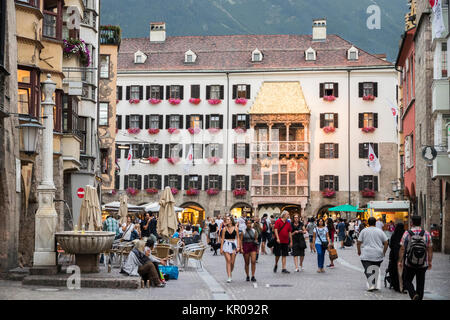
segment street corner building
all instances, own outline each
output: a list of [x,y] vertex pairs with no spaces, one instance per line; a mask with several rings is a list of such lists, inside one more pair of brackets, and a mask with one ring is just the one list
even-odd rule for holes
[[[111,183],[103,186],[103,202],[117,201],[121,193],[128,193],[131,203],[139,205],[159,200],[162,190],[167,186],[171,187],[177,205],[186,209],[179,215],[180,221],[198,223],[208,217],[230,212],[234,215],[278,215],[283,209],[306,216],[326,216],[328,208],[347,203],[364,207],[370,200],[386,200],[392,196],[392,181],[398,177],[398,141],[395,122],[387,101],[396,104],[398,79],[394,64],[386,61],[386,55],[369,53],[336,35],[328,33],[326,19],[313,20],[312,35],[296,35],[166,36],[166,23],[150,22],[149,37],[122,39],[116,62],[114,54],[109,56],[110,76],[117,82],[115,108],[104,108],[104,124],[108,120],[110,136],[114,135],[114,170],[108,170]],[[375,173],[368,165],[370,145],[381,163],[381,171]]]

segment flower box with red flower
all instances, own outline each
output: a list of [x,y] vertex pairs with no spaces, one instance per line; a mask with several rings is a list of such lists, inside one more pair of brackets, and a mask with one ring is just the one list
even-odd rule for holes
[[208,129],[209,133],[214,134],[219,132],[222,130],[219,128],[210,128]]
[[375,100],[375,96],[373,95],[366,95],[361,98],[365,101],[373,101]]
[[201,99],[197,98],[190,98],[189,101],[192,105],[193,104],[198,105],[201,101]]
[[160,103],[161,101],[161,99],[151,98],[148,100],[149,103],[155,105]]
[[207,194],[211,196],[212,195],[217,195],[219,192],[219,190],[215,188],[211,188],[207,190]]
[[368,189],[367,188],[362,191],[362,196],[365,197],[370,198],[374,198],[376,194],[374,190]]
[[179,158],[169,157],[171,158],[167,158],[167,161],[172,164],[174,165],[180,161],[180,158]]
[[233,191],[233,194],[235,197],[244,196],[246,195],[247,191],[246,189],[242,188],[238,189],[234,189]]
[[194,188],[191,188],[187,190],[186,193],[187,196],[197,196],[199,194],[199,190]]
[[375,131],[375,127],[365,127],[361,129],[362,131],[366,133],[370,133]]
[[234,163],[237,164],[246,164],[246,159],[244,158],[234,158]]
[[336,97],[332,95],[330,96],[324,96],[323,99],[325,101],[331,102],[336,100]]
[[127,194],[131,196],[134,196],[138,194],[139,192],[140,191],[134,188],[129,187],[129,188],[126,189]]
[[119,129],[117,128],[115,129],[116,135],[118,133]]
[[147,194],[156,194],[158,193],[158,189],[156,188],[148,188],[150,189],[146,189]]
[[210,157],[209,159],[208,157],[208,162],[211,164],[215,164],[219,162],[220,160],[220,158],[218,157]]
[[246,133],[247,129],[242,127],[237,127],[234,129],[236,133],[241,134]]
[[176,134],[180,132],[180,130],[176,128],[169,128],[166,130],[170,133],[168,134]]
[[150,164],[155,164],[159,162],[159,158],[155,157],[149,157],[148,159],[150,162]]
[[150,128],[149,130],[148,128],[148,133],[152,135],[158,134],[160,131],[160,129],[156,128]]
[[330,133],[335,132],[335,127],[331,126],[327,126],[323,128],[323,131],[326,133]]
[[246,105],[247,101],[247,99],[245,98],[237,98],[235,101],[236,104]]
[[181,103],[181,99],[170,98],[169,100],[168,100],[170,104],[175,105],[177,105]]
[[172,187],[171,189],[171,193],[174,195],[178,194],[179,190],[176,188]]
[[191,135],[197,134],[202,130],[199,128],[194,128],[190,127],[189,129],[188,127],[188,130]]
[[209,104],[214,105],[220,104],[222,101],[221,99],[209,99],[208,102]]
[[140,103],[140,100],[138,99],[130,99],[129,102],[131,104],[136,104]]
[[129,128],[128,131],[129,134],[139,134],[141,129],[139,128]]
[[113,189],[112,191],[111,189],[111,195],[116,195],[117,194],[117,190]]
[[322,192],[323,197],[327,198],[331,198],[331,197],[335,196],[336,193],[335,190],[326,188]]
[[116,101],[116,104],[120,103],[119,102],[118,98]]

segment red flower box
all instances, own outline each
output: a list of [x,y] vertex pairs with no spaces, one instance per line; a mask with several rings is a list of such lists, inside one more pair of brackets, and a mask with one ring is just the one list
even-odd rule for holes
[[153,128],[149,129],[148,128],[148,133],[152,135],[157,134],[160,132],[160,129],[156,128],[157,129],[151,129]]
[[326,133],[330,133],[335,132],[335,127],[329,126],[327,126],[323,128],[323,131]]
[[150,98],[148,101],[149,103],[155,105],[160,103],[161,101],[161,99]]
[[111,194],[114,195],[118,194],[117,193],[117,190],[113,189],[112,191],[111,189]]
[[201,99],[197,98],[190,98],[189,101],[192,105],[193,104],[198,105],[201,101]]
[[136,104],[140,103],[140,100],[138,99],[130,99],[129,102],[131,104]]
[[376,194],[374,190],[368,189],[367,188],[362,191],[362,193],[363,197],[372,198],[374,198]]
[[245,128],[240,127],[236,127],[234,130],[236,131],[234,132],[241,134],[246,133],[247,129]]
[[173,195],[174,195],[178,194],[179,190],[176,188],[171,188],[171,191]]
[[208,102],[209,104],[214,105],[220,104],[222,101],[223,100],[217,99],[209,99]]
[[202,130],[199,128],[194,128],[190,127],[192,128],[188,128],[188,130],[191,135],[197,134]]
[[236,100],[235,98],[235,103],[238,104],[246,105],[247,101],[247,99],[245,98],[237,98]]
[[167,129],[170,134],[176,134],[180,132],[180,130],[176,128],[169,128]]
[[245,196],[247,192],[246,189],[242,188],[241,189],[237,189],[233,190],[233,194],[235,197],[244,196]]
[[189,188],[186,192],[186,195],[189,196],[195,196],[199,194],[199,190],[197,189],[192,188],[190,190]]
[[329,188],[325,189],[322,192],[323,197],[330,198],[334,196],[335,196],[336,192],[332,189],[327,189]]
[[361,98],[365,101],[373,101],[375,100],[375,96],[373,95],[366,95],[368,96],[364,96]]
[[139,192],[139,190],[129,187],[131,188],[127,188],[126,191],[128,195],[133,196],[137,195]]
[[171,98],[168,100],[170,104],[175,105],[177,105],[181,103],[181,99],[177,99]]
[[214,188],[211,188],[207,190],[207,194],[211,196],[212,195],[217,195],[219,192],[219,190]]
[[156,194],[158,193],[158,189],[154,188],[148,188],[150,189],[146,189],[146,192],[149,194]]
[[221,129],[219,128],[210,128],[208,129],[209,133],[214,134],[220,132]]
[[324,96],[323,99],[325,101],[331,102],[336,100],[336,97],[334,96]]
[[208,162],[211,164],[215,164],[219,162],[220,160],[220,158],[218,157],[210,157],[209,159],[208,157]]
[[168,162],[174,165],[180,161],[180,158],[173,158],[171,157],[167,159]]
[[234,158],[234,163],[237,164],[246,164],[246,159],[244,158]]
[[363,132],[368,133],[374,132],[376,128],[374,127],[365,127],[361,129]]
[[154,164],[158,163],[159,159],[160,158],[154,157],[149,157],[148,159],[150,162],[150,164]]
[[139,134],[141,129],[139,128],[129,128],[128,131],[129,134]]

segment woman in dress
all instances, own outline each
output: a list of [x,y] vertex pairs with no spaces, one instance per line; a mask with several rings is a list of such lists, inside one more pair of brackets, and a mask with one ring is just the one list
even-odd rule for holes
[[[307,233],[303,223],[300,219],[298,214],[294,214],[294,220],[292,224],[292,232],[293,246],[292,248],[295,267],[295,271],[298,272],[301,270],[303,271],[303,262],[305,254],[305,250],[307,247],[305,240],[304,234]],[[300,268],[299,270],[298,258],[300,256]]]
[[256,266],[256,257],[258,249],[258,244],[257,237],[258,239],[258,234],[255,229],[252,228],[252,220],[248,219],[246,221],[246,227],[243,231],[240,236],[242,245],[242,251],[244,256],[246,277],[246,281],[250,281],[249,272],[250,261],[251,263],[252,274],[251,281],[256,282],[255,276]]
[[329,245],[330,241],[328,230],[326,226],[325,225],[324,220],[318,218],[317,222],[317,226],[314,230],[314,234],[313,241],[314,241],[317,253],[318,261],[318,268],[317,272],[319,273],[323,273],[325,272],[324,267],[324,263],[325,255],[327,248],[322,245],[322,243],[328,242]]
[[237,227],[233,219],[229,216],[227,216],[224,222],[224,226],[221,239],[221,244],[220,253],[225,256],[226,264],[226,268],[228,277],[227,281],[229,284],[232,280],[232,270],[233,272],[236,256],[236,255],[240,250],[240,245],[239,232]]

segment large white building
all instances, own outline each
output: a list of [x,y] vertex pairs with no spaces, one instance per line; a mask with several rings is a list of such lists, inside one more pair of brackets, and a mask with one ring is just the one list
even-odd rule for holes
[[[175,199],[177,205],[187,208],[181,218],[195,222],[205,217],[232,211],[233,214],[276,214],[285,208],[306,216],[322,215],[329,207],[347,203],[363,206],[370,200],[384,200],[393,196],[391,183],[397,176],[397,147],[396,126],[387,101],[396,102],[397,74],[393,65],[385,60],[385,56],[369,54],[338,36],[327,34],[326,20],[314,20],[312,35],[250,35],[166,37],[165,23],[150,23],[150,38],[122,39],[118,61],[116,162],[118,167],[115,190],[104,191],[104,202],[117,200],[121,191],[128,190],[132,204],[140,204],[158,200],[165,185],[178,189]],[[383,167],[378,175],[367,166],[368,143],[372,143]],[[127,165],[128,147],[133,149],[133,161]],[[192,146],[194,157],[193,166],[186,159]],[[198,128],[192,135],[188,128]]]

